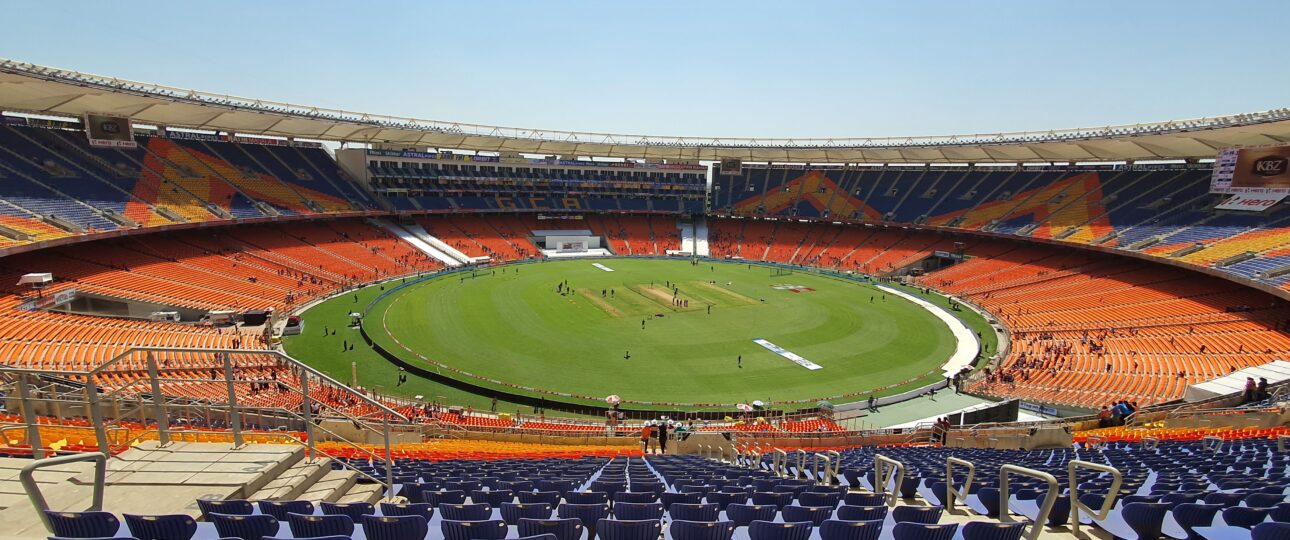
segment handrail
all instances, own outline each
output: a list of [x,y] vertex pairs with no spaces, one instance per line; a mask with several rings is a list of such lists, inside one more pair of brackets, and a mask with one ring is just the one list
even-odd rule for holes
[[19,479],[29,499],[46,528],[50,533],[54,532],[51,521],[46,513],[49,509],[48,503],[43,494],[38,483],[34,479],[35,470],[70,463],[88,461],[93,461],[95,465],[95,471],[92,500],[89,511],[100,511],[103,505],[105,485],[107,454],[100,452],[95,453],[78,453],[36,460],[24,466],[19,473]]
[[905,475],[905,467],[902,462],[892,459],[881,454],[874,454],[875,477],[874,492],[880,495],[884,495],[888,484],[894,477],[895,483],[891,493],[886,495],[886,502],[889,507],[895,507],[898,501],[899,494]]
[[798,448],[795,452],[796,458],[796,472],[794,476],[795,479],[804,479],[806,475],[806,464],[808,453],[804,450]]
[[[1078,536],[1080,523],[1079,518],[1081,511],[1087,512],[1096,520],[1101,520],[1106,518],[1113,507],[1123,480],[1123,475],[1117,468],[1106,465],[1079,460],[1071,460],[1068,465],[1069,485],[1069,493],[1071,508],[1071,515],[1070,520],[1073,534]],[[1095,511],[1081,502],[1078,496],[1078,480],[1076,472],[1080,468],[1093,470],[1111,474],[1113,481],[1099,509]]]
[[788,458],[787,454],[783,449],[775,448],[772,454],[772,472],[781,478],[787,476],[787,466]]
[[[972,462],[962,459],[954,457],[948,457],[946,461],[946,482],[947,482],[945,506],[947,511],[953,511],[956,503],[966,503],[966,499],[970,491],[971,485],[974,479],[975,467]],[[967,467],[967,475],[961,489],[956,487],[954,483],[954,465],[961,465]]]
[[1143,436],[1140,442],[1141,449],[1146,450],[1155,450],[1158,448],[1161,441],[1158,437],[1150,436]]
[[1010,472],[1042,480],[1048,484],[1048,489],[1041,505],[1039,513],[1033,521],[1030,530],[1026,535],[1027,540],[1036,540],[1042,531],[1058,495],[1059,485],[1057,479],[1051,474],[1045,472],[1010,464],[1005,464],[1000,467],[1000,479],[999,496],[1001,507],[999,514],[999,522],[1006,523],[1013,521],[1009,508],[1010,501],[1009,490],[1009,480]]
[[1279,452],[1284,453],[1287,451],[1287,441],[1290,441],[1290,435],[1282,434],[1277,435],[1277,448]]
[[812,463],[811,470],[812,480],[817,482],[821,480],[819,473],[819,465],[821,460],[823,459],[825,475],[823,479],[826,484],[831,483],[830,473],[832,469],[831,463],[832,461],[831,457],[823,453],[818,453],[818,452],[812,455]]
[[1221,451],[1224,444],[1224,439],[1219,436],[1210,435],[1202,438],[1201,443],[1202,450],[1213,453],[1217,453]]
[[830,482],[836,480],[841,474],[840,469],[842,457],[840,452],[833,450],[824,451],[824,454],[830,457],[832,466],[829,475]]

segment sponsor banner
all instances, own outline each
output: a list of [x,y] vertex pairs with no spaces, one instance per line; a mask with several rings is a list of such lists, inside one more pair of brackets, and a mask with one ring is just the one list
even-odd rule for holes
[[183,131],[174,131],[167,129],[164,135],[167,138],[175,139],[194,140],[217,142],[225,140],[223,137],[217,134],[198,133]]
[[222,135],[222,140],[230,142],[255,144],[262,145],[266,145],[285,146],[289,145],[289,141],[282,139],[275,139],[255,137],[250,137],[235,135]]
[[4,116],[4,124],[14,126],[28,126],[28,118],[24,117]]
[[753,340],[757,344],[809,370],[818,370],[823,368],[796,354],[786,350],[764,339],[758,338]]
[[1286,193],[1263,194],[1253,193],[1247,194],[1236,194],[1215,207],[1215,209],[1222,210],[1229,210],[1259,212],[1268,210],[1287,197]]
[[1031,403],[1023,401],[1019,403],[1019,408],[1030,411],[1050,416],[1058,416],[1058,412],[1055,408]]
[[59,120],[38,118],[25,118],[25,125],[32,127],[39,127],[60,129],[83,130],[82,124],[75,122]]
[[85,118],[85,131],[91,146],[99,147],[136,148],[137,144],[133,137],[132,126],[129,117],[90,113],[86,113]]
[[32,311],[40,309],[44,309],[65,304],[75,299],[78,291],[74,288],[60,291],[52,295],[42,296],[38,298],[19,305],[17,309],[24,311]]
[[1283,194],[1290,193],[1290,146],[1262,146],[1258,147],[1224,149],[1216,156],[1211,183],[1210,193],[1245,194]]

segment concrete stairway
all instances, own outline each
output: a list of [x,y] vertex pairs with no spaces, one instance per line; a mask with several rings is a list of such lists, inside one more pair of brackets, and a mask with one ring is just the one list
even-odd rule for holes
[[[145,442],[108,460],[104,510],[115,513],[201,515],[195,501],[200,498],[233,498],[287,500],[302,499],[317,502],[378,502],[383,496],[383,485],[359,482],[359,474],[350,470],[333,470],[329,458],[306,459],[304,447],[292,445],[250,444],[235,450],[223,443],[174,443],[160,448],[156,442]],[[49,536],[18,481],[18,471],[32,460],[19,458],[0,458],[0,523],[6,524],[0,538],[43,538]],[[93,466],[87,462],[36,472],[42,491],[52,510],[80,511],[88,508],[93,490]]]

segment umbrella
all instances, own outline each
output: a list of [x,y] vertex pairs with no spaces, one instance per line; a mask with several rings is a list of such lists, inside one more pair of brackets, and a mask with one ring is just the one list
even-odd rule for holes
[[615,405],[621,403],[621,398],[617,395],[610,395],[605,398],[606,402],[612,405]]
[[754,408],[752,406],[746,403],[740,403],[736,405],[736,409],[743,411],[750,411]]
[[760,408],[764,406],[764,403],[760,400],[756,400],[752,402],[753,407]]

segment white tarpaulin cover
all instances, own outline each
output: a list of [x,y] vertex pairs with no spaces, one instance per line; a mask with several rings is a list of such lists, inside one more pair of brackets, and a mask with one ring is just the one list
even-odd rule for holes
[[1187,402],[1194,402],[1220,396],[1243,392],[1245,387],[1245,382],[1247,377],[1257,380],[1261,377],[1266,378],[1270,385],[1290,379],[1290,362],[1277,360],[1266,364],[1242,369],[1222,377],[1191,385],[1185,391],[1183,399]]

